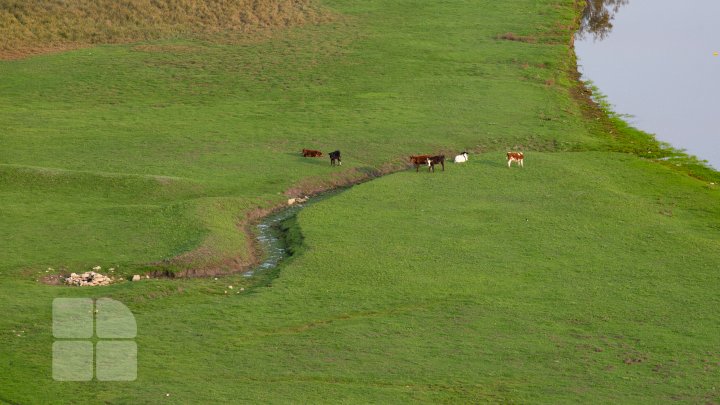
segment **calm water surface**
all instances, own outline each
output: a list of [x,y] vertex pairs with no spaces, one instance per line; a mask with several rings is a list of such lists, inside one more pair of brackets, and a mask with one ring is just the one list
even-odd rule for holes
[[590,79],[605,94],[617,113],[633,115],[629,121],[638,128],[655,135],[659,139],[708,161],[715,169],[720,169],[720,57],[713,54],[720,51],[720,0],[591,0],[585,21],[586,34],[580,33],[575,44],[581,72],[586,80]]

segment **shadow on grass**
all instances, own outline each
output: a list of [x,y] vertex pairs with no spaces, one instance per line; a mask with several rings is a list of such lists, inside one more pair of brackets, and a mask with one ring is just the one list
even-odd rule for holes
[[306,164],[321,165],[325,165],[330,166],[330,160],[328,156],[324,155],[321,157],[303,157],[301,153],[297,152],[286,152],[285,155],[293,158],[299,162],[303,162]]
[[[502,161],[498,161],[480,160],[476,160],[473,162],[463,163],[466,164],[473,164],[496,168],[506,166],[506,162]],[[455,166],[462,166],[462,164],[452,164]]]

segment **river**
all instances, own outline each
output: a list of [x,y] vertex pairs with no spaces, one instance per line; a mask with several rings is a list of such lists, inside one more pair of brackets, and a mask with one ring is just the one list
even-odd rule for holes
[[632,115],[628,121],[637,128],[653,134],[660,140],[707,161],[716,169],[720,169],[720,73],[720,30],[720,0],[590,0],[584,16],[583,27],[576,38],[575,47],[584,80],[591,80],[607,98],[616,113]]

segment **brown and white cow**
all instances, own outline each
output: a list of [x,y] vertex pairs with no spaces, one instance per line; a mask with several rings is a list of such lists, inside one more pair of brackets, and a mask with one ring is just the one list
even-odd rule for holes
[[524,158],[524,154],[521,152],[507,152],[507,162],[509,169],[513,162],[517,162],[521,167],[524,167],[523,162]]
[[428,158],[433,157],[430,155],[411,155],[413,156],[409,156],[409,159],[412,164],[416,167],[416,172],[418,172],[420,166],[423,165],[427,165],[427,162]]
[[302,152],[303,157],[322,157],[322,152],[317,150],[303,149]]

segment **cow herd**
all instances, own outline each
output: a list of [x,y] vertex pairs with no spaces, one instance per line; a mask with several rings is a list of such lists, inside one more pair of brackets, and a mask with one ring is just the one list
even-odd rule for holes
[[[436,165],[441,165],[443,172],[445,169],[445,155],[437,155],[426,154],[422,155],[415,155],[409,156],[410,163],[413,164],[418,172],[420,166],[427,166],[429,172],[434,172]],[[524,156],[523,152],[506,152],[508,169],[513,162],[517,163],[520,167],[524,167]],[[329,153],[330,161],[331,166],[342,165],[341,158],[341,152],[337,150]],[[320,150],[302,149],[302,157],[322,157],[323,154]],[[467,162],[469,157],[468,152],[464,151],[454,157],[454,163],[463,163]]]
[[[410,163],[414,165],[417,173],[419,171],[419,167],[425,165],[428,167],[428,171],[434,172],[435,165],[440,164],[444,172],[445,155],[413,155],[409,157]],[[507,164],[509,168],[514,161],[520,166],[523,167],[524,155],[522,152],[507,152]],[[464,163],[468,161],[469,157],[468,152],[464,151],[454,157],[454,163]]]

